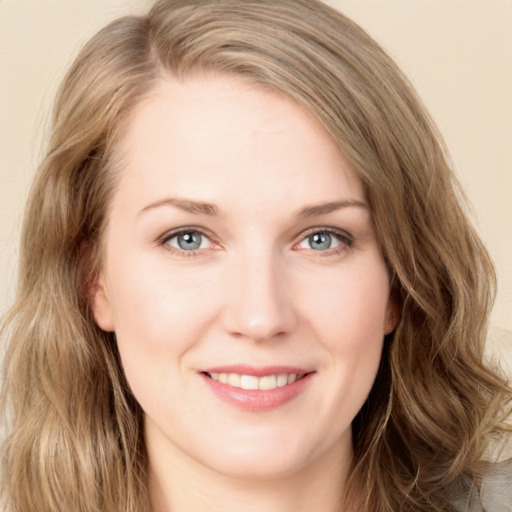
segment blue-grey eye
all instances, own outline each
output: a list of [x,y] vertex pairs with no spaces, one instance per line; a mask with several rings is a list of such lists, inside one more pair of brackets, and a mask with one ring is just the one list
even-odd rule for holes
[[192,251],[205,248],[209,246],[209,241],[207,237],[200,233],[196,231],[185,231],[172,236],[168,239],[166,243],[175,248],[185,251]]
[[299,245],[301,248],[310,249],[317,251],[323,251],[334,248],[338,247],[341,243],[338,237],[334,233],[330,233],[325,231],[321,231],[319,232],[313,233],[306,237]]
[[308,239],[311,248],[315,250],[326,250],[331,248],[332,242],[332,235],[327,233],[316,233],[309,236]]

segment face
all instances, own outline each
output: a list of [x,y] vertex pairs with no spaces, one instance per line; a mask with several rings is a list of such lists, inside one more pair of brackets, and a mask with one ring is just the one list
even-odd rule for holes
[[197,75],[181,82],[168,78],[133,113],[118,151],[124,165],[110,207],[105,235],[103,265],[93,295],[93,308],[99,327],[115,333],[128,383],[145,413],[146,435],[151,464],[163,460],[188,460],[225,475],[272,477],[302,471],[330,457],[345,460],[350,457],[351,422],[369,393],[379,365],[384,335],[391,331],[388,274],[379,248],[361,184],[330,137],[317,121],[293,101],[229,76]]

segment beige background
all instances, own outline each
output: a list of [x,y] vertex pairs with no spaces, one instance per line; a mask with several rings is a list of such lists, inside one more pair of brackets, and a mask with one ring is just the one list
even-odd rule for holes
[[[473,206],[473,218],[495,261],[499,275],[499,292],[492,319],[494,346],[509,352],[512,363],[512,346],[508,331],[512,331],[512,23],[512,0],[330,0],[331,4],[339,8],[369,31],[391,54],[412,80],[440,127],[451,151],[456,170]],[[109,20],[122,14],[144,11],[149,2],[140,0],[0,0],[0,314],[5,311],[13,295],[21,213],[29,184],[43,146],[46,121],[58,82],[81,45],[99,28]]]

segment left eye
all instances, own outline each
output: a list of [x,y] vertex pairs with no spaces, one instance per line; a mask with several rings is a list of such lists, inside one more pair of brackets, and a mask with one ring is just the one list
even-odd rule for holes
[[[317,232],[311,234],[305,238],[300,242],[299,247],[303,249],[311,249],[317,251],[325,251],[329,249],[337,248],[342,244],[341,235],[325,231]],[[346,243],[348,244],[348,240]]]
[[185,251],[192,251],[196,250],[203,249],[210,247],[211,241],[204,235],[196,231],[184,231],[168,237],[165,242],[167,244],[174,248]]

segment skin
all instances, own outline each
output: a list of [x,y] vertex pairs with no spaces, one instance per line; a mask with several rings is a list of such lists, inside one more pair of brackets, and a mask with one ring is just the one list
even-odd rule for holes
[[[149,487],[155,511],[201,510],[274,511],[336,510],[352,458],[350,424],[370,392],[379,364],[384,336],[394,328],[388,276],[360,182],[329,135],[313,117],[293,101],[233,77],[201,73],[179,81],[171,77],[161,82],[152,95],[134,110],[118,150],[124,166],[109,209],[102,268],[93,293],[93,308],[97,324],[104,330],[115,331],[126,377],[144,411],[150,472]],[[232,364],[298,366],[313,371],[303,392],[285,404],[267,411],[242,410],[217,398],[199,372],[205,368]],[[197,251],[181,250],[175,230],[190,228],[205,234]],[[315,245],[310,234],[328,231],[331,248]]]

